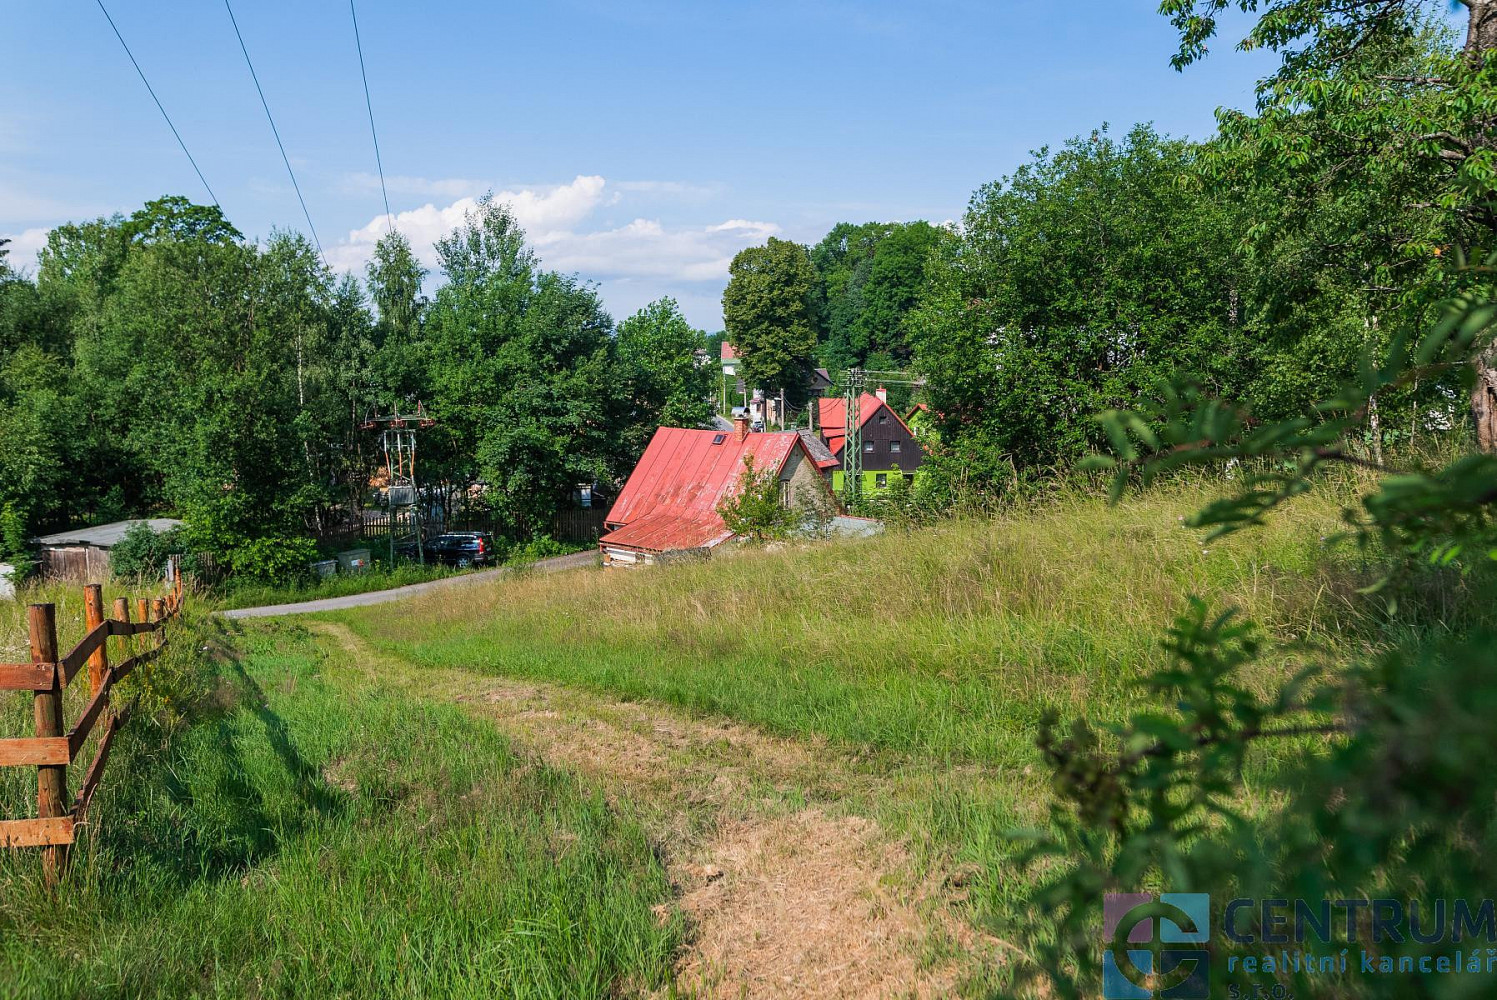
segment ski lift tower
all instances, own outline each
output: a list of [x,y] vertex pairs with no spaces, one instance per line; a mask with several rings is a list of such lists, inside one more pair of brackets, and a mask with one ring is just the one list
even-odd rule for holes
[[390,558],[393,565],[397,551],[413,547],[419,560],[424,564],[423,535],[416,475],[417,432],[434,426],[435,420],[425,413],[419,401],[414,414],[401,414],[398,407],[389,415],[371,414],[362,424],[363,429],[380,432],[388,476],[387,505],[389,516]]
[[861,425],[859,409],[861,396],[867,386],[907,385],[918,388],[925,386],[925,381],[906,371],[884,371],[870,370],[854,367],[845,372],[845,432],[842,463],[844,472],[843,491],[844,506],[850,510],[861,491],[862,459]]

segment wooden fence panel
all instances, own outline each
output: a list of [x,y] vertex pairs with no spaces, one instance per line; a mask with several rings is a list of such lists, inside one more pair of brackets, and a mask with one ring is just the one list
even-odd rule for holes
[[[32,664],[0,664],[0,689],[33,692],[36,737],[0,740],[0,766],[36,766],[38,779],[37,818],[0,821],[0,847],[43,847],[43,876],[53,884],[66,869],[68,846],[74,842],[74,826],[81,821],[102,778],[113,739],[129,714],[110,709],[111,689],[134,669],[160,655],[167,645],[166,627],[181,611],[183,592],[180,569],[174,566],[172,592],[165,598],[136,600],[137,622],[131,622],[128,599],[115,599],[115,618],[104,619],[102,589],[93,583],[85,589],[86,636],[71,650],[59,658],[54,604],[33,604],[28,610]],[[85,664],[89,664],[90,700],[71,729],[64,733],[62,692]],[[76,799],[67,796],[67,767],[76,759],[101,719],[105,728]],[[124,637],[153,634],[155,643],[111,665],[108,652],[108,637]],[[129,653],[132,643],[122,640],[119,651]]]

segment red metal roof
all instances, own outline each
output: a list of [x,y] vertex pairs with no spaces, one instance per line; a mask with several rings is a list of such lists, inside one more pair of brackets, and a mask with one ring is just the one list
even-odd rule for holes
[[[817,399],[818,407],[818,428],[833,455],[839,454],[844,443],[846,432],[846,400],[842,396]],[[909,434],[913,435],[903,418],[884,401],[871,393],[863,392],[859,398],[858,406],[859,428],[864,427],[880,408],[887,409]]]
[[704,548],[709,548],[731,538],[733,534],[719,517],[710,518],[693,512],[681,513],[668,509],[660,509],[640,517],[624,526],[602,536],[601,542],[608,545],[650,552],[660,552]]
[[736,485],[744,469],[743,457],[750,456],[756,469],[779,471],[795,447],[804,447],[797,432],[751,433],[738,443],[733,432],[659,427],[607,516],[607,525],[616,528],[600,541],[657,551],[694,548],[713,545],[732,536],[717,512],[717,505]]
[[720,351],[720,360],[727,361],[739,358],[739,354],[730,342],[722,341]]

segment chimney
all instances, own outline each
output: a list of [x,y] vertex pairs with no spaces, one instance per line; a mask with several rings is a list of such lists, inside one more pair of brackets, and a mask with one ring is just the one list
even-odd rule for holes
[[733,418],[734,434],[734,440],[741,444],[748,436],[749,422],[748,416],[740,415]]
[[882,402],[887,402],[887,391],[885,387],[881,385],[876,390],[876,397]]

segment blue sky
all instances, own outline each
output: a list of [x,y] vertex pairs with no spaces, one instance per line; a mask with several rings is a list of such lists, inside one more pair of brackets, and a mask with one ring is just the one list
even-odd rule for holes
[[[928,0],[924,3],[569,1],[525,5],[358,0],[359,19],[392,208],[421,253],[485,190],[512,200],[546,266],[595,280],[617,319],[665,293],[675,296],[697,326],[720,328],[720,294],[732,254],[773,234],[812,243],[838,221],[958,219],[975,187],[1010,172],[1035,149],[1110,122],[1117,131],[1144,120],[1173,135],[1207,136],[1219,106],[1250,107],[1254,81],[1272,68],[1271,56],[1234,53],[1230,31],[1211,58],[1179,75],[1169,67],[1173,34],[1152,0]],[[16,238],[13,261],[27,265],[49,226],[132,208],[167,192],[208,199],[93,0],[16,0],[5,7],[0,85],[0,234]],[[240,0],[234,10],[332,265],[358,272],[385,224],[348,7],[343,0]],[[233,223],[253,238],[279,228],[306,228],[221,1],[104,0]]]

